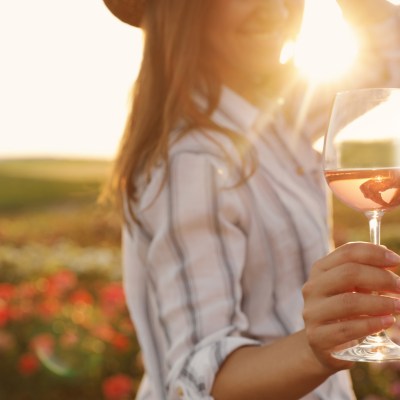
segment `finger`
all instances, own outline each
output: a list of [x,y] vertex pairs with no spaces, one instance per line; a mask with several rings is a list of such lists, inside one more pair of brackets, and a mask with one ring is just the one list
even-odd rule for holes
[[308,298],[313,297],[322,297],[329,296],[345,292],[361,292],[400,293],[400,277],[392,272],[387,270],[374,267],[367,265],[361,265],[353,263],[346,263],[319,275],[316,279],[306,282],[303,288],[303,295]]
[[304,310],[303,315],[304,319],[308,324],[313,325],[314,321],[318,321],[318,326],[322,323],[329,323],[333,321],[344,320],[348,320],[352,318],[363,316],[381,316],[393,314],[400,314],[400,300],[385,296],[348,292],[328,298],[326,298],[312,306],[307,306]]
[[390,316],[371,317],[337,322],[318,326],[318,327],[307,329],[307,336],[311,347],[324,351],[328,351],[343,344],[354,340],[358,340],[364,337],[388,328],[393,325],[395,321],[394,317],[389,315]]
[[383,246],[376,245],[371,243],[359,242],[355,242],[351,243],[348,243],[339,247],[334,251],[322,259],[318,260],[314,265],[314,271],[326,271],[345,263],[351,262],[374,266],[376,267],[387,268],[400,265],[400,256]]

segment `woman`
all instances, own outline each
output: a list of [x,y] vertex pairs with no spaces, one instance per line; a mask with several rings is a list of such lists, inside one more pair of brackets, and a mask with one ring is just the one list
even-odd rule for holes
[[318,156],[313,150],[305,129],[295,129],[296,109],[293,105],[301,93],[292,66],[280,64],[279,57],[284,42],[298,31],[303,5],[297,0],[190,0],[104,0],[110,10],[123,21],[144,28],[145,42],[142,67],[133,92],[133,106],[115,165],[113,187],[123,200],[125,221],[123,240],[124,279],[127,299],[142,350],[146,372],[139,390],[138,399],[316,399],[345,400],[353,398],[348,369],[352,364],[331,357],[335,347],[392,325],[400,304],[392,298],[368,295],[373,291],[400,293],[398,278],[386,270],[400,264],[400,257],[388,249],[367,243],[346,244],[330,253],[324,188]]

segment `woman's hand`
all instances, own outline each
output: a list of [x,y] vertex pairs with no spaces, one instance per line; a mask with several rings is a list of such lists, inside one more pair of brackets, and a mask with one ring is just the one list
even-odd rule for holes
[[[338,360],[331,356],[331,352],[347,343],[351,342],[391,326],[395,321],[393,315],[400,314],[400,300],[388,296],[400,293],[400,278],[387,269],[400,265],[400,256],[382,246],[359,242],[345,244],[314,264],[309,279],[303,288],[304,303],[304,318],[308,342],[314,354],[321,364],[329,370],[337,370],[350,367],[350,362]],[[376,296],[377,292],[387,296]]]
[[388,18],[394,15],[397,11],[396,7],[392,4],[385,0],[337,0],[338,3],[343,11],[344,16],[350,21],[358,25],[369,25],[379,23]]

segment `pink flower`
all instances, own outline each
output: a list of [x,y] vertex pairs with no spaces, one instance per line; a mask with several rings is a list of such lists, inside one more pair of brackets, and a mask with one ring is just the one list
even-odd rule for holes
[[30,353],[25,353],[19,358],[18,363],[18,369],[21,374],[25,376],[29,376],[34,374],[39,368],[40,364],[38,359],[34,354]]
[[391,385],[390,390],[391,394],[392,394],[397,398],[399,398],[400,394],[400,382],[395,382]]
[[54,337],[50,334],[46,333],[35,336],[30,342],[30,348],[36,353],[38,353],[48,355],[52,354],[54,350],[55,345],[55,341]]
[[79,337],[76,332],[72,331],[66,331],[60,338],[60,344],[65,348],[70,348],[72,347],[79,342]]
[[123,400],[128,399],[132,395],[133,387],[133,380],[129,376],[122,374],[118,374],[105,379],[102,386],[103,394],[106,400]]

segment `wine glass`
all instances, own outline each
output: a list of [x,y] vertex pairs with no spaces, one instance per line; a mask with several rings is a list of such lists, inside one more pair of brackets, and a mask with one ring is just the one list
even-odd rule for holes
[[[392,210],[400,205],[400,89],[378,88],[344,91],[337,94],[334,101],[327,133],[324,142],[324,172],[327,183],[337,198],[350,207],[365,214],[369,222],[370,241],[380,245],[380,229],[381,219],[385,212]],[[400,347],[391,340],[385,331],[380,331],[332,353],[334,357],[345,360],[375,362],[400,359]]]

